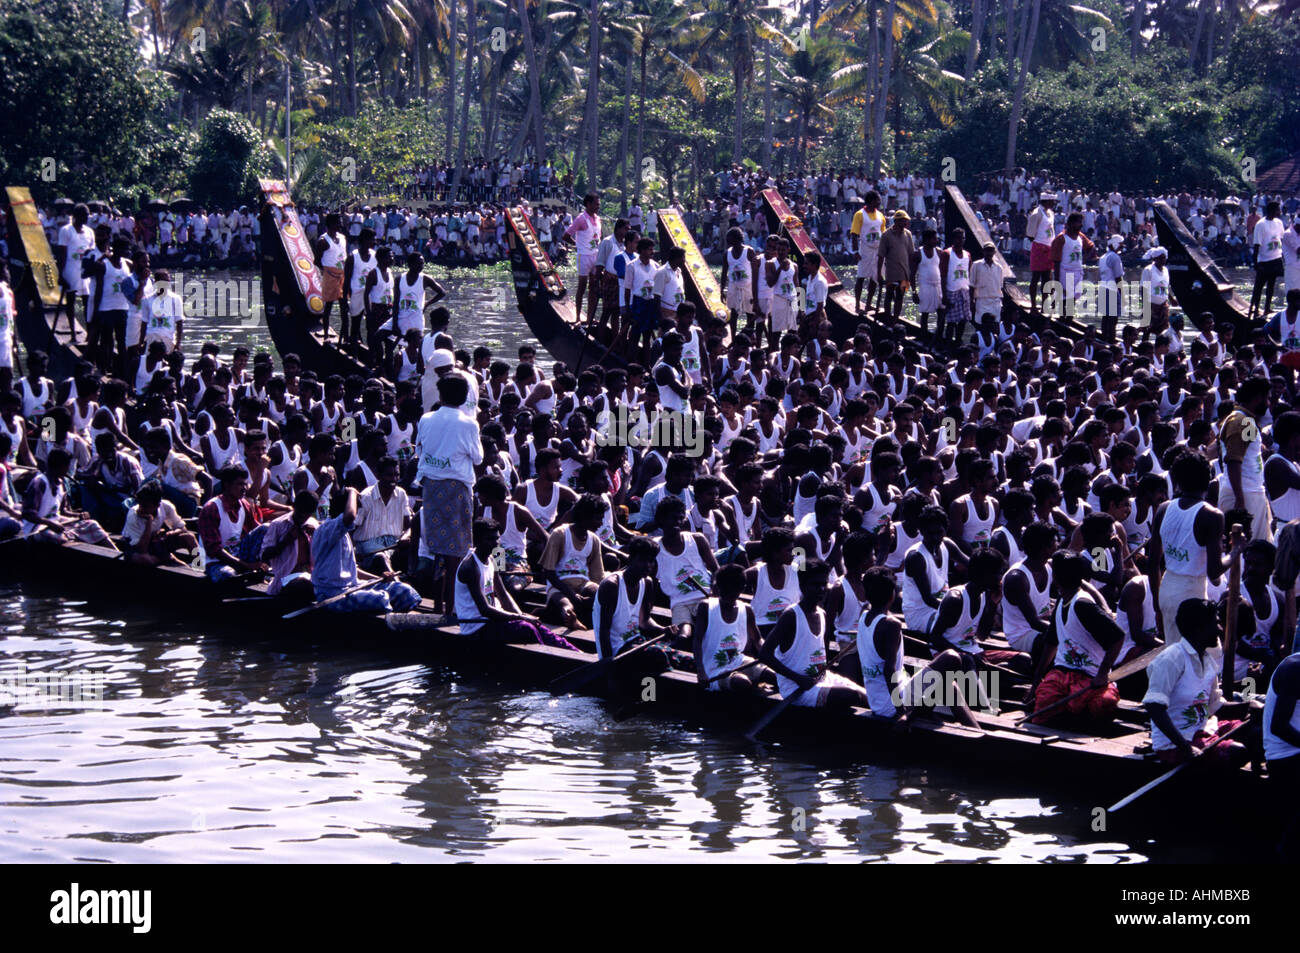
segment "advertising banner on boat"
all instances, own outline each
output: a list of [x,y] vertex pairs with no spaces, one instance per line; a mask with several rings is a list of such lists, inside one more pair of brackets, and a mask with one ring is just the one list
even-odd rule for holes
[[316,264],[313,250],[283,182],[279,180],[261,179],[259,184],[266,200],[270,205],[279,235],[299,289],[309,310],[316,315],[324,312],[323,286],[321,274]]
[[48,306],[58,306],[62,297],[57,264],[50,248],[35,204],[27,187],[6,187],[6,197],[17,234],[23,245],[41,301]]
[[687,228],[677,208],[664,208],[656,211],[661,244],[665,253],[668,247],[681,247],[685,253],[685,266],[688,277],[705,309],[719,319],[726,321],[729,313],[716,278],[701,254],[697,244]]
[[[802,222],[792,211],[776,189],[765,189],[761,194],[770,211],[769,219],[774,216],[779,227],[770,229],[774,232],[784,231],[793,244],[799,259],[805,254],[818,251],[817,247],[808,234]],[[823,256],[820,272],[827,283],[828,289],[832,290],[841,286],[840,281]]]

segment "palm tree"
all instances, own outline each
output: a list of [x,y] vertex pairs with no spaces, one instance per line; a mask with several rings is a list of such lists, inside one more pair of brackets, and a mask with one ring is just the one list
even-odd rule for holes
[[781,6],[768,0],[716,0],[698,19],[708,31],[698,43],[698,50],[707,51],[718,45],[724,50],[731,66],[735,99],[732,162],[740,162],[743,150],[743,128],[746,85],[753,80],[757,45],[768,51],[773,43],[787,56],[795,52],[795,43],[781,31],[780,25],[784,12]]
[[795,144],[796,151],[795,166],[799,172],[804,171],[808,140],[811,136],[812,120],[818,115],[832,120],[835,114],[824,102],[826,91],[830,87],[839,53],[837,41],[831,37],[818,37],[807,42],[790,57],[790,74],[780,87],[795,109],[796,117]]
[[683,27],[691,15],[674,0],[638,0],[635,13],[624,19],[623,28],[629,31],[639,63],[639,77],[638,110],[634,168],[633,202],[639,204],[643,174],[643,155],[648,66],[652,54],[660,65],[676,70],[686,89],[699,102],[705,101],[703,81],[699,73],[671,49],[674,42],[684,35]]
[[1015,156],[1018,127],[1021,116],[1030,63],[1037,38],[1042,0],[1032,0],[1032,8],[1024,43],[1019,56],[1020,67],[1013,100],[1008,132],[1004,171],[1009,176],[1015,166]]

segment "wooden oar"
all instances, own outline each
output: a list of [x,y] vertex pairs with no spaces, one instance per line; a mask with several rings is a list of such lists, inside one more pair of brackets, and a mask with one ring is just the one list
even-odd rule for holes
[[323,607],[340,601],[352,593],[362,590],[386,581],[382,576],[348,588],[335,595],[284,615],[282,619],[289,620]]
[[[1123,678],[1144,670],[1165,647],[1161,645],[1128,662],[1113,669],[1108,674],[1108,682],[1115,682]],[[1016,721],[1016,725],[1033,720],[1064,705],[1092,689],[1091,685],[1072,693],[1041,709],[1022,716]]]
[[721,672],[711,677],[703,683],[703,687],[711,684],[723,678],[742,671],[755,665],[760,663],[759,659],[755,658],[733,669]]
[[756,740],[758,735],[787,708],[815,685],[808,688],[799,688],[776,704],[767,712],[746,732],[744,737],[751,742]]
[[592,681],[607,673],[612,666],[674,635],[676,629],[671,629],[651,639],[625,650],[612,658],[602,659],[587,663],[572,671],[556,678],[550,684],[549,689],[552,694],[566,694],[584,687]]
[[1215,738],[1190,759],[1176,766],[1138,789],[1106,809],[1108,813],[1117,811],[1128,805],[1171,778],[1200,759],[1207,752],[1230,737],[1250,722],[1247,718],[1231,729]]
[[1231,698],[1235,681],[1235,663],[1238,607],[1240,603],[1241,563],[1240,551],[1243,535],[1240,524],[1234,524],[1230,534],[1231,553],[1227,594],[1225,631],[1223,649],[1223,666],[1221,678],[1221,691],[1226,698]]

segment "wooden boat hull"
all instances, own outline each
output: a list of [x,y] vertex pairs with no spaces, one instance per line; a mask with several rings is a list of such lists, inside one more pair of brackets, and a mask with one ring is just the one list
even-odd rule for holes
[[1247,341],[1251,323],[1248,319],[1249,305],[1237,292],[1235,287],[1218,266],[1205,252],[1171,206],[1164,202],[1157,202],[1153,208],[1158,241],[1169,252],[1167,264],[1172,292],[1180,308],[1193,320],[1203,312],[1211,312],[1216,322],[1226,321],[1234,325],[1234,340]]
[[721,288],[685,224],[679,211],[674,207],[657,210],[657,228],[661,252],[665,255],[670,248],[681,247],[685,254],[685,296],[696,308],[697,323],[703,315],[711,315],[724,322],[728,321],[729,311],[723,299]]
[[[62,290],[57,264],[40,222],[36,206],[27,187],[6,187],[5,192],[7,215],[7,242],[9,253],[10,284],[15,297],[15,331],[26,352],[44,351],[50,359],[49,376],[58,381],[75,375],[79,364],[87,359],[83,345],[73,345],[67,331],[67,317],[60,319],[61,332],[52,336],[50,323],[60,305]],[[84,343],[87,336],[85,328],[77,322],[78,339]]]
[[[953,184],[945,184],[944,189],[945,212],[944,217],[946,232],[944,239],[945,247],[950,246],[953,228],[962,227],[965,232],[965,246],[975,259],[981,257],[981,248],[993,240],[983,221],[978,218],[959,188]],[[1032,327],[1038,319],[1031,316],[1031,303],[1027,294],[1018,286],[1014,277],[1004,279],[1002,311],[1004,317],[1026,322]],[[1083,332],[1084,325],[1075,318],[1052,318],[1049,325],[1058,333],[1078,338]],[[1004,273],[1013,277],[1014,273],[1000,251],[996,251],[994,260],[1004,269]]]
[[[792,246],[792,258],[802,266],[804,254],[819,250],[777,189],[764,189],[761,195],[770,233],[788,237]],[[863,322],[857,315],[852,295],[844,286],[823,254],[820,272],[827,282],[828,294],[826,309],[831,326],[831,337],[836,340],[845,340],[852,337]]]
[[590,335],[584,327],[578,325],[573,306],[563,282],[545,250],[538,240],[530,219],[523,207],[512,207],[506,212],[507,241],[518,307],[531,332],[551,355],[564,363],[576,374],[597,362],[606,368],[626,366],[626,361]]
[[263,203],[260,215],[260,253],[263,306],[269,332],[279,355],[297,354],[305,370],[313,371],[320,379],[331,375],[371,377],[371,372],[363,355],[350,353],[323,339],[320,319],[325,310],[322,277],[316,264],[314,252],[283,182],[277,180],[261,179]]
[[[206,632],[241,640],[284,640],[309,651],[359,649],[402,660],[445,661],[491,678],[542,688],[590,660],[594,648],[591,632],[568,635],[583,653],[537,645],[504,644],[459,633],[455,628],[422,627],[413,631],[392,631],[380,616],[322,610],[291,621],[281,617],[294,606],[278,599],[230,603],[222,599],[255,597],[265,591],[259,586],[220,588],[189,567],[142,569],[127,563],[110,550],[84,544],[54,545],[20,541],[0,544],[0,569],[59,596],[75,593],[139,609],[138,592],[149,592],[148,611],[201,620]],[[1014,729],[1011,715],[981,715],[982,735],[966,727],[917,715],[905,733],[891,720],[878,718],[860,708],[840,713],[819,709],[791,708],[769,727],[770,738],[808,747],[870,752],[873,761],[888,754],[913,761],[921,757],[954,766],[966,760],[983,770],[994,763],[1004,775],[1031,782],[1035,791],[1054,784],[1071,799],[1092,798],[1084,803],[1105,804],[1159,774],[1158,766],[1133,751],[1133,741],[1145,740],[1145,732],[1114,739],[1097,739],[1035,726]],[[674,671],[655,676],[655,701],[640,707],[644,712],[732,730],[749,725],[777,702],[771,697],[744,699],[730,694],[701,692],[693,675]],[[1259,798],[1261,779],[1245,770],[1200,776],[1193,810],[1201,812],[1205,803],[1250,804],[1249,800],[1219,801],[1218,797]],[[1168,815],[1171,802],[1154,797],[1148,803]],[[608,690],[602,679],[583,690],[600,696]],[[1222,791],[1209,801],[1207,791]],[[1144,815],[1126,812],[1130,820]]]

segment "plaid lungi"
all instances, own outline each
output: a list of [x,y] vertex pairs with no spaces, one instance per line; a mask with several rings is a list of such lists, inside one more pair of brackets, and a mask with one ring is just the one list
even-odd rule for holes
[[969,293],[965,290],[960,290],[949,297],[949,303],[945,316],[948,323],[955,324],[971,321],[971,310]]
[[470,550],[471,542],[472,506],[470,486],[458,480],[437,480],[425,478],[422,484],[421,532],[428,552],[439,555],[462,557]]

